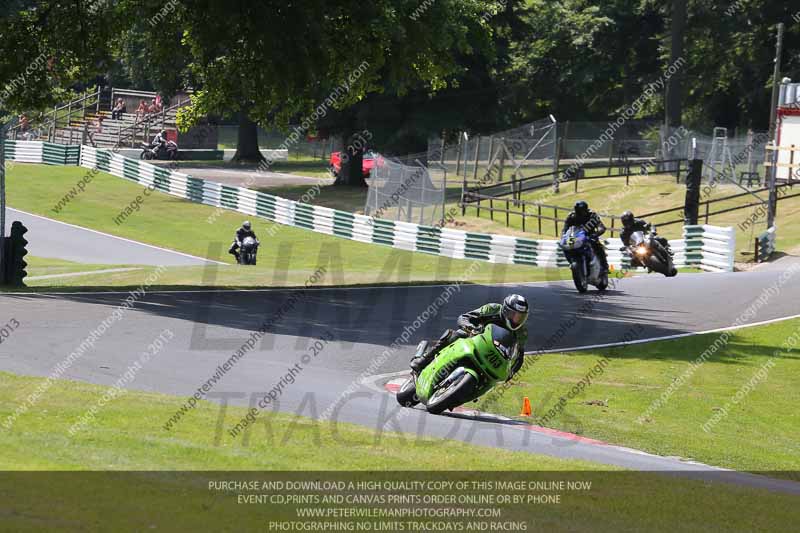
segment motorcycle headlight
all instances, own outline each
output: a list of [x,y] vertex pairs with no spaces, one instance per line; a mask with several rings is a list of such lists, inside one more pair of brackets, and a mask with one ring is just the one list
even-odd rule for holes
[[639,255],[644,255],[647,253],[647,249],[643,244],[636,249],[636,253]]

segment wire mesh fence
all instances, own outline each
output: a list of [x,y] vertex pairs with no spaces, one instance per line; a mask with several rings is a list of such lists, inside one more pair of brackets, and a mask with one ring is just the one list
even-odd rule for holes
[[464,182],[475,184],[483,184],[511,179],[512,176],[522,178],[546,171],[553,171],[556,157],[557,133],[557,121],[552,116],[522,126],[488,135],[477,135],[470,137],[464,133],[460,135],[457,142],[446,143],[443,139],[436,138],[429,140],[428,161],[436,161],[453,176]]
[[562,162],[567,163],[578,161],[589,163],[608,162],[619,159],[658,158],[663,159],[664,155],[660,150],[659,122],[651,120],[628,120],[620,124],[613,122],[577,122],[567,121],[559,124],[560,153],[559,157]]
[[427,225],[440,225],[445,217],[445,208],[447,181],[447,168],[438,163],[429,161],[427,165],[423,163],[427,154],[417,154],[401,158],[380,156],[376,159],[370,174],[368,193],[364,211],[366,215],[378,219],[411,222]]
[[703,159],[703,179],[710,181],[725,181],[748,186],[758,186],[765,182],[765,170],[766,146],[770,139],[768,132],[759,132],[749,131],[743,135],[729,137],[726,128],[715,128],[711,136],[695,132],[691,132],[684,140],[678,151],[688,159]]

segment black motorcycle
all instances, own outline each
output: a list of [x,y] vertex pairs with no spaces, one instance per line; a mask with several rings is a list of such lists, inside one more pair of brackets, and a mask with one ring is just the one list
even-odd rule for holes
[[178,145],[173,141],[168,141],[164,144],[156,147],[148,144],[141,144],[142,150],[140,155],[140,159],[145,160],[177,160],[178,156]]
[[635,231],[631,234],[629,246],[622,249],[630,255],[632,267],[643,267],[662,274],[667,277],[672,277],[676,276],[678,272],[674,265],[672,255],[668,247],[665,247],[657,238],[655,231],[652,231],[646,236],[643,231]]
[[241,265],[256,265],[257,250],[259,245],[258,241],[252,237],[245,237],[240,247],[238,258],[238,263]]

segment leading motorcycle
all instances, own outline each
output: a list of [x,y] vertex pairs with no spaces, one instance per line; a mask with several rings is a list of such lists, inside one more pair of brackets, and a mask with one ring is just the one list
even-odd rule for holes
[[[398,403],[406,408],[422,403],[430,414],[438,414],[477,399],[493,388],[496,384],[507,380],[517,351],[515,337],[509,330],[494,324],[489,324],[480,332],[474,332],[473,336],[455,341],[441,350],[434,360],[417,375],[413,374],[401,387],[396,395]],[[427,341],[422,341],[417,347],[416,358],[424,352],[428,345]]]
[[569,262],[575,286],[579,293],[586,293],[590,284],[602,291],[608,287],[608,271],[603,268],[599,258],[594,251],[588,232],[583,226],[575,226],[568,228],[558,245],[563,251],[566,258]]

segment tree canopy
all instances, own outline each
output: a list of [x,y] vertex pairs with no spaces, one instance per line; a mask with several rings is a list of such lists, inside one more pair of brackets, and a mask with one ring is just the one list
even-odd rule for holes
[[[14,0],[4,2],[0,27],[0,77],[3,81],[0,106],[7,114],[44,108],[66,98],[67,91],[97,82],[125,83],[170,94],[185,87],[194,88],[193,105],[178,118],[186,126],[207,115],[240,116],[269,128],[303,121],[328,131],[347,131],[368,122],[386,141],[409,147],[444,129],[486,132],[506,128],[552,113],[560,120],[607,120],[636,99],[647,85],[660,78],[674,56],[673,21],[676,10],[685,11],[684,40],[678,101],[684,124],[698,129],[719,126],[767,129],[776,23],[786,22],[784,74],[800,78],[800,8],[778,0],[749,0],[722,4],[687,0],[660,2],[653,0],[468,0],[280,1],[218,0],[176,1],[150,0],[38,1]],[[639,110],[639,118],[664,118],[665,102],[662,94]]]

